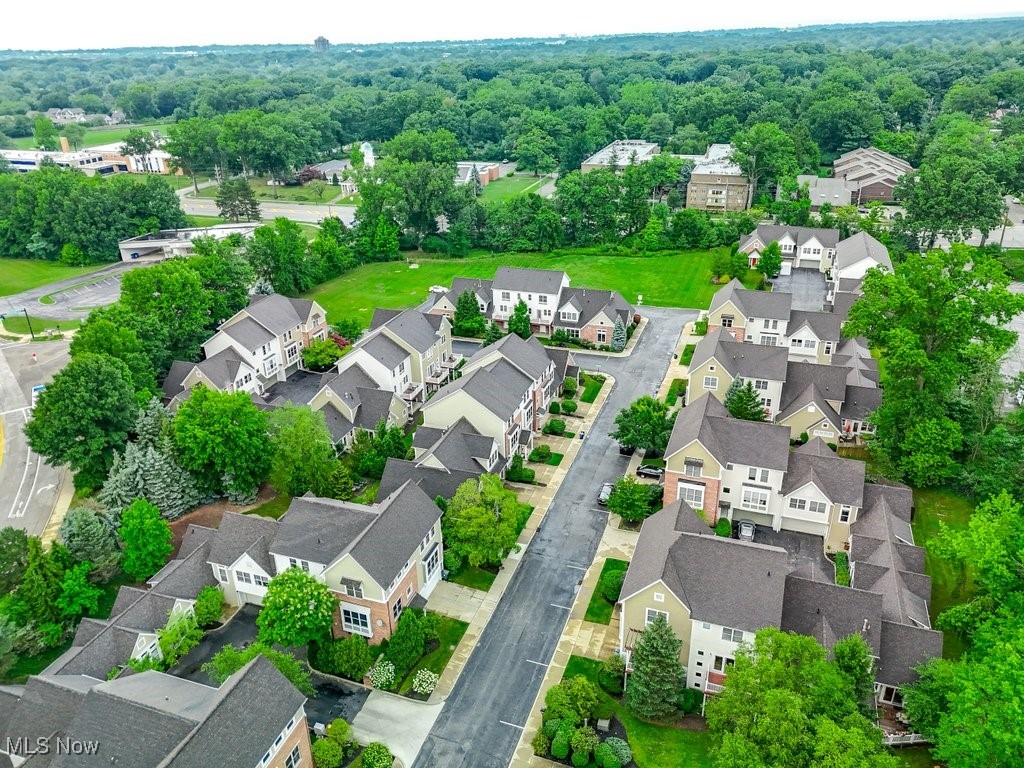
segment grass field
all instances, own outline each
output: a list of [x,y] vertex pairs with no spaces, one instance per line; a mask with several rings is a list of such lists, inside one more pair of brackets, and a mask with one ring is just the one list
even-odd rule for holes
[[529,192],[537,192],[549,178],[545,176],[537,177],[530,175],[517,175],[508,175],[491,182],[484,187],[479,198],[480,202],[487,202],[504,199]]
[[98,270],[105,265],[92,265],[84,267],[70,267],[51,262],[32,259],[0,259],[0,296],[10,295],[41,286],[60,280],[76,277]]
[[[712,764],[710,753],[714,738],[707,731],[692,731],[645,722],[635,717],[625,705],[598,687],[598,702],[612,709],[625,728],[635,763],[638,768],[662,768],[666,766],[684,766],[688,768],[709,768]],[[574,655],[569,658],[562,680],[579,675],[584,676],[596,684],[601,662]]]
[[[334,203],[339,194],[337,188],[327,183],[322,197],[318,197],[309,186],[272,186],[267,183],[269,178],[257,176],[249,178],[249,182],[257,197],[261,200],[277,200],[298,203],[325,204]],[[215,199],[218,192],[218,186],[212,186],[200,190],[196,197],[211,199]]]
[[[29,334],[29,319],[31,323],[31,330],[37,337],[47,329],[55,329],[59,326],[61,330],[69,330],[81,325],[82,320],[78,319],[66,320],[57,320],[30,316],[28,321],[23,313],[8,315],[3,321],[4,327],[9,333]],[[83,320],[87,313],[83,313]]]
[[[105,127],[87,129],[83,142],[83,148],[86,148],[123,141],[130,131],[136,128],[143,128],[150,131],[157,130],[164,134],[171,123],[155,123],[142,125]],[[34,137],[21,137],[11,140],[16,149],[31,149],[35,147]],[[57,127],[60,133],[61,128]]]
[[600,592],[600,579],[609,573],[626,571],[629,565],[628,561],[614,558],[606,558],[602,567],[597,587],[592,595],[585,614],[584,620],[607,625],[610,622],[614,606]]
[[223,223],[226,223],[224,218],[216,216],[210,216],[190,215],[187,217],[190,221],[192,227],[205,227]]
[[[405,261],[365,264],[340,277],[322,284],[306,295],[320,303],[332,318],[353,318],[367,325],[375,307],[400,309],[420,305],[428,296],[432,285],[449,286],[454,276],[492,278],[499,266],[526,267],[566,271],[574,285],[618,290],[628,302],[635,302],[641,293],[645,304],[670,307],[706,308],[719,286],[711,285],[710,265],[713,251],[672,251],[650,257],[610,255],[600,248],[557,250],[549,254],[492,254],[472,255],[463,259],[437,259],[415,258],[412,264]],[[761,275],[753,271],[747,275],[748,285],[754,285]]]
[[291,501],[291,497],[286,494],[282,494],[246,512],[246,514],[255,515],[277,519],[281,517],[287,510]]
[[411,689],[416,673],[422,669],[427,669],[439,675],[443,672],[469,625],[465,622],[435,613],[438,620],[438,639],[439,647],[433,651],[425,655],[415,664],[399,687],[399,693],[405,693]]
[[[966,527],[974,508],[973,504],[966,498],[952,491],[944,489],[914,490],[916,512],[912,527],[916,545],[923,546],[938,534],[939,521],[959,530]],[[931,616],[933,624],[939,615],[950,606],[970,600],[975,591],[970,570],[954,566],[928,552],[926,556],[926,571],[932,578]],[[960,658],[966,646],[959,636],[951,631],[944,631],[943,656],[951,659]]]

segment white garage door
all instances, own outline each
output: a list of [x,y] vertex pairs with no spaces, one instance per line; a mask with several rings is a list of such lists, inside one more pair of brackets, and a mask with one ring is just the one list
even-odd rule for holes
[[783,517],[782,522],[783,529],[788,530],[816,535],[825,537],[827,530],[827,524],[816,522],[800,520],[791,518]]
[[792,262],[788,261],[783,261],[780,274],[784,276],[787,276],[791,274],[792,266]]

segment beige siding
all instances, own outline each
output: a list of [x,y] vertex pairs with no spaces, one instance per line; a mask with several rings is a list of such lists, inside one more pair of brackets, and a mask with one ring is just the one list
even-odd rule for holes
[[733,327],[742,328],[746,327],[746,319],[742,312],[729,300],[723,306],[708,314],[709,326],[721,326],[721,317],[723,314],[728,315],[732,315],[734,319]]
[[680,473],[684,471],[685,458],[699,459],[704,462],[702,473],[703,477],[719,478],[721,471],[721,466],[711,453],[707,451],[701,443],[695,441],[666,459],[666,468]]
[[[734,378],[716,361],[712,358],[699,366],[690,370],[686,399],[687,404],[707,393],[711,393],[718,400],[724,403],[726,393]],[[718,387],[713,390],[703,389],[703,381],[705,376],[718,377]],[[711,371],[712,366],[715,370]]]
[[[791,428],[791,439],[798,439],[803,432],[807,432],[809,437],[813,437],[813,431],[822,429],[820,425],[827,420],[817,407],[813,413],[808,409],[812,406],[807,406],[777,423]],[[833,432],[831,436],[820,435],[827,442],[837,442],[840,434],[839,425],[831,424],[823,429]]]
[[[621,618],[624,640],[636,636],[635,630],[642,630],[645,626],[647,608],[669,613],[668,622],[676,635],[682,642],[679,660],[685,665],[688,659],[690,649],[692,624],[689,611],[663,583],[659,581],[623,601]],[[663,595],[663,601],[655,601],[655,593]]]
[[495,439],[501,447],[505,445],[505,422],[500,419],[463,391],[454,391],[442,399],[435,398],[427,402],[422,411],[424,418],[424,426],[446,429],[464,416],[478,431]]
[[384,601],[384,591],[355,560],[352,556],[346,555],[334,563],[330,564],[324,572],[323,577],[328,587],[335,591],[344,593],[340,579],[344,578],[362,582],[363,600]]

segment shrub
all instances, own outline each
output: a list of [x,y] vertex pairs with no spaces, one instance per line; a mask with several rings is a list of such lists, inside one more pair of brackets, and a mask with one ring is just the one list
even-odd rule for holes
[[590,752],[574,751],[570,761],[575,768],[586,768],[590,763]]
[[336,742],[327,738],[320,738],[313,742],[311,746],[311,752],[314,763],[317,768],[340,768],[344,758],[344,749]]
[[408,672],[424,654],[425,646],[425,639],[421,624],[421,613],[416,610],[406,610],[401,615],[397,627],[388,644],[385,656],[394,666],[394,674],[396,679],[404,678]]
[[417,694],[428,695],[432,693],[436,687],[439,681],[439,675],[427,669],[421,669],[416,672],[413,681],[412,688]]
[[382,658],[373,667],[369,673],[370,682],[373,687],[379,689],[389,689],[394,686],[395,678],[395,666],[391,661]]
[[612,603],[616,602],[619,598],[622,586],[625,576],[625,571],[610,571],[601,576],[598,586],[600,594],[608,601]]
[[552,452],[550,446],[546,445],[539,445],[532,450],[529,456],[529,460],[533,462],[546,462],[550,457]]
[[685,400],[685,396],[688,380],[686,379],[673,379],[666,397],[667,405],[674,406],[680,398]]
[[622,765],[626,765],[632,761],[632,752],[627,742],[616,737],[609,737],[604,742],[612,751],[614,755]]
[[695,322],[693,335],[700,336],[706,335],[708,326],[708,322],[706,318]]
[[362,752],[363,768],[391,768],[394,762],[394,758],[387,746],[379,742],[370,742]]
[[548,409],[550,414],[558,415],[561,411],[561,404],[557,401],[552,401],[549,405]]
[[550,419],[544,426],[542,430],[544,434],[555,435],[563,435],[565,432],[565,422],[560,419]]
[[318,669],[329,674],[339,675],[357,681],[362,681],[373,663],[373,654],[364,637],[357,635],[353,635],[318,646],[313,661]]
[[551,743],[550,750],[551,756],[559,760],[564,760],[568,758],[569,754],[572,731],[561,727]]
[[572,377],[566,377],[563,383],[563,396],[571,399],[578,389],[578,383],[576,379]]
[[624,659],[619,654],[613,653],[602,665],[598,677],[598,682],[601,688],[613,695],[620,695],[623,691],[623,681],[626,667]]
[[827,443],[827,445],[833,452],[837,452],[838,447],[837,444],[833,443]]
[[[549,741],[555,737],[561,726],[562,720],[558,718],[552,717],[544,722],[542,731],[549,739]],[[543,714],[544,718],[549,714],[546,710]]]
[[601,743],[595,750],[594,756],[596,764],[601,768],[621,768],[621,764],[610,747],[605,743]]
[[197,596],[194,608],[194,613],[197,624],[201,627],[207,627],[219,621],[222,615],[223,595],[216,586],[207,586],[202,589]]
[[835,578],[836,584],[843,586],[850,586],[851,578],[849,568],[848,554],[843,551],[835,553],[835,568],[836,574]]
[[677,701],[678,708],[685,714],[693,714],[699,712],[703,695],[698,689],[690,688],[682,688]]
[[557,328],[551,336],[551,342],[558,346],[565,346],[569,340],[569,338],[566,330]]
[[506,479],[512,482],[533,483],[535,479],[535,471],[524,467],[522,458],[519,454],[515,454],[506,472]]
[[731,536],[732,528],[731,522],[726,518],[719,518],[715,526],[715,532],[717,536],[729,538]]
[[805,431],[806,432],[802,432],[799,438],[800,444],[806,444],[809,440],[809,436],[807,432]]
[[589,727],[581,727],[576,730],[571,739],[570,744],[573,754],[573,765],[578,766],[586,766],[590,761],[591,754],[596,748],[599,742],[597,734],[593,728]]
[[423,632],[425,643],[439,639],[440,617],[438,614],[425,610],[420,620],[420,624]]
[[353,749],[354,739],[352,729],[350,724],[342,718],[337,718],[328,725],[325,732],[325,737],[341,746],[344,752],[349,752]]
[[534,754],[541,757],[545,757],[550,753],[551,745],[551,741],[543,731],[539,731],[534,737],[531,743]]
[[578,408],[578,404],[574,401],[570,400],[566,400],[561,404],[561,408],[562,412],[568,415],[572,415],[576,412]]

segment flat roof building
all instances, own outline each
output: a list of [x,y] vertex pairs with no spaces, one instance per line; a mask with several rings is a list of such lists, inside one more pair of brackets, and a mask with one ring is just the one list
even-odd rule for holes
[[678,155],[684,159],[693,161],[694,165],[688,185],[686,207],[719,212],[741,211],[749,207],[750,189],[748,179],[742,170],[732,159],[733,147],[729,144],[711,144],[704,155]]
[[620,168],[635,162],[637,164],[649,161],[653,157],[660,154],[660,148],[657,144],[640,140],[616,140],[600,150],[585,160],[581,166],[581,171],[585,173],[598,168]]
[[245,223],[220,224],[208,227],[163,230],[135,237],[119,242],[119,248],[122,261],[155,260],[192,255],[192,241],[201,237],[211,237],[216,240],[222,240],[232,235],[238,234],[244,237],[250,237],[259,223]]
[[806,184],[808,188],[808,195],[811,202],[811,211],[819,211],[821,206],[827,203],[835,207],[847,206],[852,204],[857,190],[857,183],[841,178],[824,178],[813,175],[800,175],[796,178],[798,187],[802,187]]
[[12,169],[18,172],[36,171],[44,162],[49,161],[60,167],[80,170],[87,175],[107,175],[128,171],[127,164],[105,158],[102,154],[93,150],[72,152],[33,150],[5,150],[0,150],[0,156],[6,158]]

